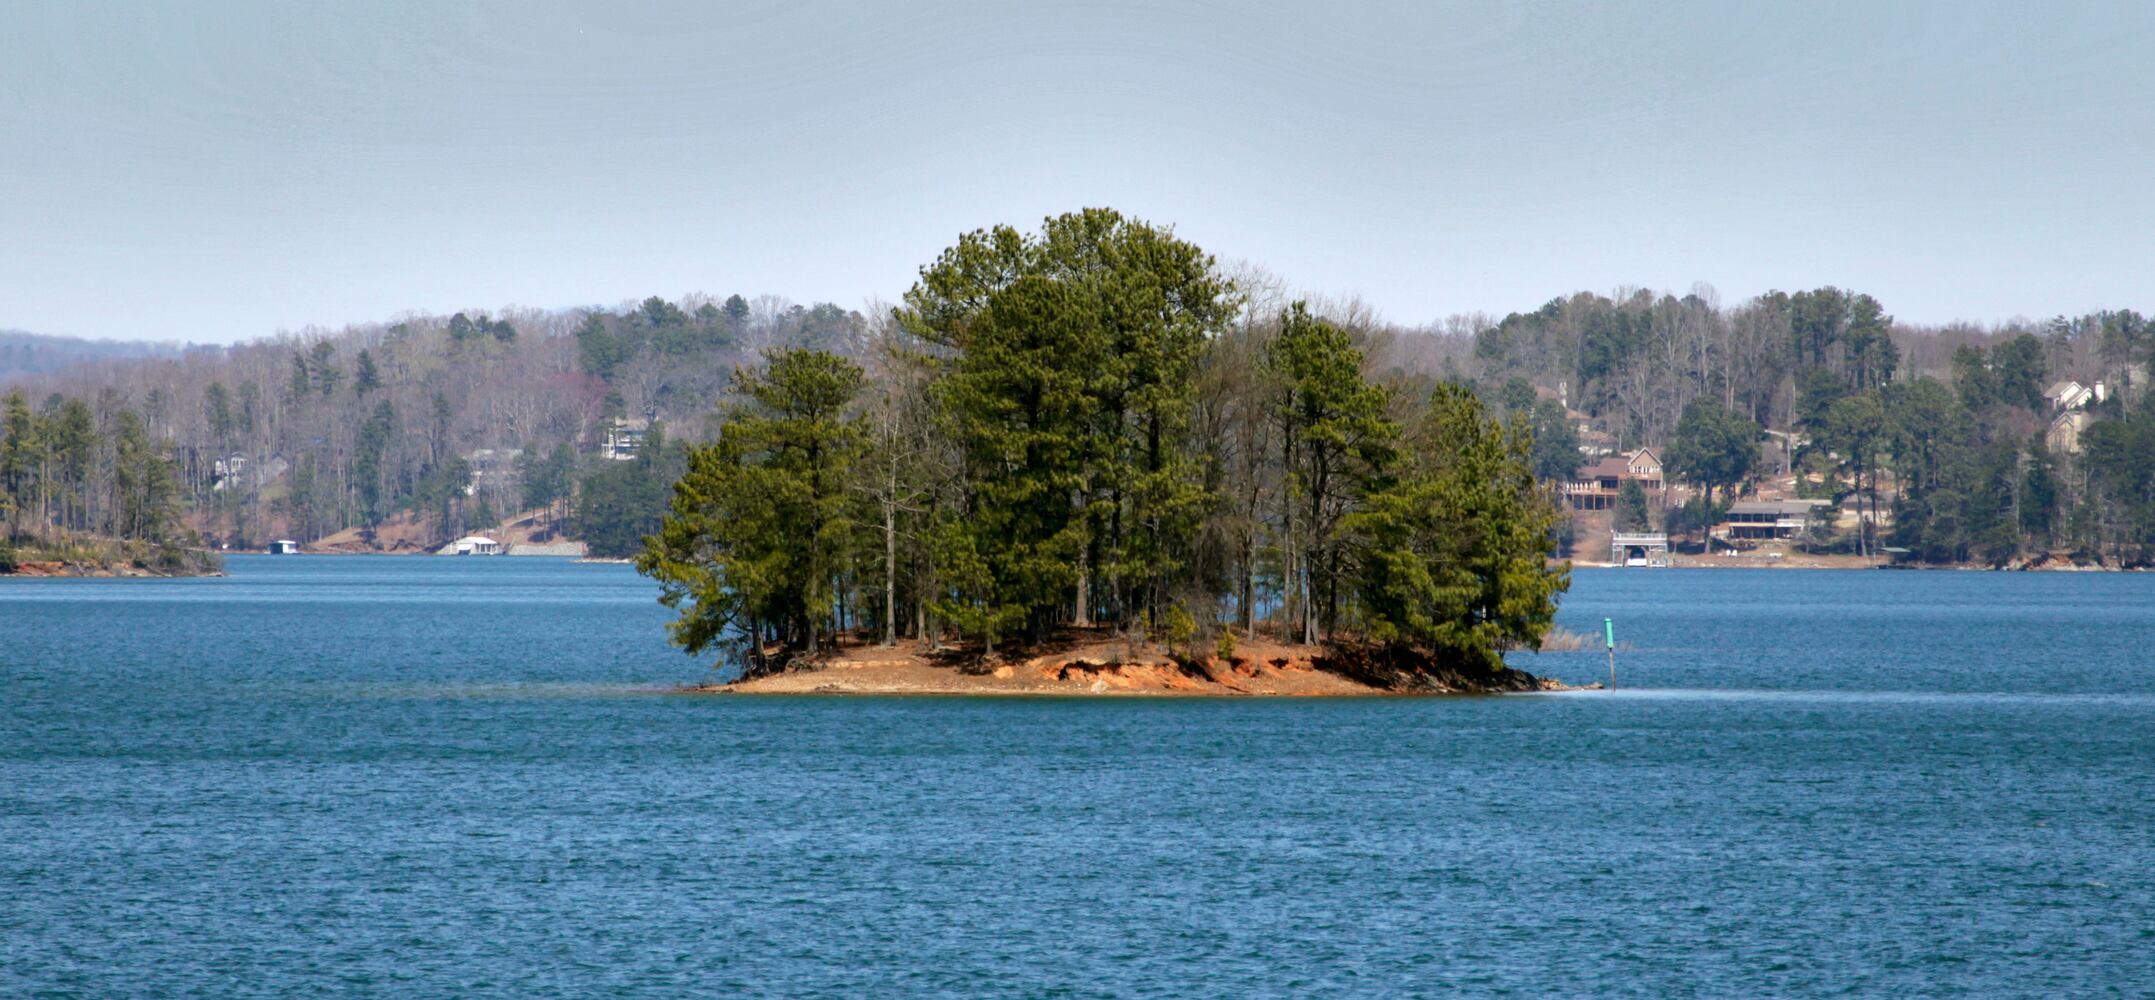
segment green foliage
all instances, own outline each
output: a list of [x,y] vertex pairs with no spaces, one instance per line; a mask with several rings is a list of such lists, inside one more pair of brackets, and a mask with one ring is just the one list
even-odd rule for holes
[[785,349],[773,352],[764,371],[736,373],[743,402],[731,410],[718,442],[688,450],[688,469],[674,486],[670,512],[636,557],[639,570],[661,582],[663,602],[681,612],[671,629],[674,640],[693,653],[723,641],[737,641],[747,653],[751,672],[763,666],[760,638],[769,637],[812,652],[829,632],[836,599],[835,583],[844,569],[854,525],[850,477],[862,443],[861,422],[847,412],[862,383],[862,370],[851,361],[820,351]]
[[353,387],[356,394],[363,396],[381,387],[381,379],[378,367],[370,351],[362,349],[357,356]]
[[1168,603],[1160,618],[1160,636],[1170,651],[1179,654],[1187,653],[1197,631],[1196,619],[1179,603]]
[[1637,479],[1625,479],[1620,487],[1614,518],[1614,530],[1620,532],[1640,532],[1649,530],[1651,526],[1647,495],[1643,486]]
[[486,313],[480,313],[476,320],[460,312],[453,315],[447,325],[447,331],[453,343],[461,345],[490,338],[497,342],[506,343],[514,340],[518,333],[510,322],[490,318]]
[[2041,413],[2046,405],[2043,395],[2048,383],[2048,370],[2042,343],[2030,334],[2023,334],[1997,345],[1987,352],[1981,347],[1966,344],[1955,350],[1951,358],[1955,385],[1967,410],[1978,411],[1993,404],[2015,407]]
[[130,409],[115,409],[101,427],[89,407],[79,400],[54,397],[46,402],[43,413],[33,410],[21,390],[14,390],[0,404],[0,513],[8,522],[0,539],[24,536],[48,539],[75,533],[97,533],[119,541],[161,546],[178,542],[185,534],[180,525],[181,482],[165,444],[153,439],[141,415]]
[[1553,620],[1557,595],[1568,588],[1568,570],[1547,565],[1551,534],[1562,516],[1535,483],[1527,437],[1496,422],[1465,390],[1440,386],[1406,437],[1403,466],[1392,481],[1370,492],[1346,523],[1355,540],[1356,586],[1368,636],[1377,642],[1432,651],[1444,665],[1492,671],[1501,666],[1498,650],[1512,644],[1536,649]]
[[35,416],[22,392],[16,389],[5,398],[4,411],[0,411],[0,495],[9,498],[5,510],[10,514],[11,524],[19,525],[25,503],[41,485],[38,480],[38,471],[45,454],[45,443]]
[[325,397],[333,395],[343,381],[344,373],[341,367],[334,363],[335,345],[325,340],[316,342],[310,350],[305,365],[311,385],[318,394]]
[[385,453],[397,430],[397,415],[392,404],[386,400],[380,402],[361,428],[355,445],[354,478],[358,487],[364,523],[371,527],[379,523],[385,515],[383,481]]
[[1732,489],[1747,477],[1756,461],[1761,430],[1756,423],[1727,409],[1715,400],[1701,395],[1686,405],[1664,459],[1667,468],[1682,480],[1702,487],[1710,503],[1715,491]]
[[230,395],[222,382],[212,382],[205,391],[204,414],[211,436],[222,445],[230,441],[236,426],[236,422],[232,408]]
[[1206,341],[1233,316],[1232,288],[1201,250],[1163,230],[1102,208],[1049,218],[1036,236],[1003,227],[969,233],[922,272],[897,317],[911,334],[944,350],[932,392],[964,464],[964,494],[933,531],[935,560],[947,586],[939,612],[990,643],[1017,628],[1046,626],[1085,575],[1105,582],[1099,607],[1111,619],[1128,620],[1163,603],[1204,510],[1212,502],[1187,439],[1197,361]]
[[[1344,329],[1310,315],[1305,304],[1297,301],[1283,315],[1268,361],[1279,389],[1275,418],[1282,432],[1282,454],[1290,503],[1286,535],[1295,543],[1302,592],[1299,601],[1306,642],[1337,625],[1346,568],[1339,538],[1342,520],[1377,474],[1391,461],[1399,429],[1388,414],[1389,395],[1383,387],[1369,383],[1361,374],[1362,354]],[[1467,394],[1454,386],[1446,391]]]
[[584,371],[601,379],[610,380],[618,367],[628,356],[628,345],[612,331],[603,315],[595,313],[586,316],[575,332],[578,349],[578,363]]
[[1577,431],[1561,403],[1555,400],[1543,400],[1535,404],[1532,414],[1533,439],[1532,458],[1534,472],[1538,479],[1549,482],[1563,482],[1575,475],[1582,462]]
[[633,461],[593,461],[577,482],[571,519],[572,529],[586,544],[591,555],[610,558],[630,558],[642,549],[645,537],[660,530],[668,504],[669,488],[689,464],[682,448],[669,448],[663,426],[653,423]]
[[2094,543],[2114,549],[2125,562],[2143,564],[2155,562],[2155,416],[2143,410],[2123,419],[2100,422],[2083,435],[2084,454],[2090,471],[2091,511],[2089,527]]
[[1499,391],[1499,400],[1502,407],[1504,418],[1509,419],[1527,416],[1534,411],[1537,402],[1535,390],[1529,380],[1522,376],[1514,375],[1507,380]]
[[1663,530],[1672,536],[1685,535],[1703,535],[1719,522],[1728,503],[1711,503],[1702,493],[1693,495],[1683,504],[1665,512]]
[[517,457],[517,469],[521,490],[521,502],[525,508],[557,509],[573,496],[576,470],[576,454],[568,442],[562,442],[542,457],[535,451],[525,451]]

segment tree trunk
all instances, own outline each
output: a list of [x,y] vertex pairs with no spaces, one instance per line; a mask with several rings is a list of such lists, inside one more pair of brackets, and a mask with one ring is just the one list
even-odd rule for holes
[[1253,606],[1254,601],[1255,551],[1255,531],[1251,530],[1244,535],[1244,554],[1238,601],[1238,623],[1247,639],[1255,639],[1254,624],[1255,616]]
[[1088,552],[1082,554],[1076,586],[1074,617],[1074,625],[1080,628],[1091,627],[1089,600],[1091,559]]
[[884,629],[883,646],[887,648],[896,645],[895,581],[896,569],[895,501],[887,501],[884,505],[884,523],[886,568],[884,586]]

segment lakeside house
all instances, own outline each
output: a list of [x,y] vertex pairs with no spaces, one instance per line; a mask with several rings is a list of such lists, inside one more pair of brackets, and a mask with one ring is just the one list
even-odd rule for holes
[[503,549],[498,541],[484,536],[474,535],[461,538],[437,550],[437,554],[452,555],[500,555]]
[[2050,405],[2054,413],[2081,409],[2092,403],[2102,401],[2103,395],[2101,382],[2091,389],[2074,380],[2063,380],[2053,384],[2044,392],[2043,397]]
[[2080,437],[2092,421],[2090,414],[2084,410],[2075,409],[2057,413],[2044,434],[2045,448],[2053,454],[2077,454],[2081,451]]
[[601,453],[607,459],[621,461],[633,460],[639,452],[648,433],[650,421],[646,419],[623,419],[618,418],[609,422]]
[[1616,454],[1618,442],[1614,436],[1595,429],[1587,421],[1581,420],[1577,422],[1578,447],[1581,454],[1589,458],[1598,459]]
[[1599,510],[1613,508],[1625,482],[1637,481],[1649,495],[1659,494],[1664,487],[1662,462],[1652,448],[1642,448],[1624,455],[1612,455],[1580,471],[1562,485],[1561,492],[1569,506],[1575,510]]
[[2061,454],[2077,454],[2080,450],[2080,436],[2093,420],[2086,408],[2106,400],[2106,385],[2098,380],[2091,388],[2072,380],[2065,380],[2053,384],[2044,394],[2044,399],[2050,404],[2053,416],[2050,425],[2044,432],[2045,447],[2051,452]]
[[1806,532],[1822,509],[1831,505],[1831,501],[1819,499],[1804,500],[1740,501],[1730,506],[1723,522],[1712,531],[1715,536],[1733,540],[1765,540],[1794,538]]

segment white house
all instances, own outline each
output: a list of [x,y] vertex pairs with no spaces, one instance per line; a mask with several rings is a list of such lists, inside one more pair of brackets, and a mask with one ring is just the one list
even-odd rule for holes
[[2080,409],[2100,399],[2095,390],[2071,379],[2052,384],[2044,393],[2044,399],[2050,403],[2053,412],[2066,412]]
[[608,459],[625,461],[634,459],[641,448],[648,431],[650,421],[643,419],[616,419],[609,422],[602,453]]
[[1831,502],[1826,500],[1809,499],[1770,501],[1740,501],[1730,505],[1723,523],[1715,528],[1711,534],[1730,539],[1790,539],[1802,534]]

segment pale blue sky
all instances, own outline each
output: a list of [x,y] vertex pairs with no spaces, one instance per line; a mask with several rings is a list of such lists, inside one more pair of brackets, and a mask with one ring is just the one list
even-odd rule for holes
[[0,7],[0,325],[61,334],[226,341],[423,310],[610,303],[655,293],[779,293],[801,301],[892,298],[961,230],[1102,203],[1176,228],[1224,259],[1250,259],[1315,292],[1360,293],[1393,321],[1423,323],[1453,312],[1525,310],[1568,290],[1714,283],[1725,299],[1830,282],[1873,292],[1903,319],[1932,322],[2155,305],[2155,4],[1758,4],[702,3],[600,4],[13,3]]

